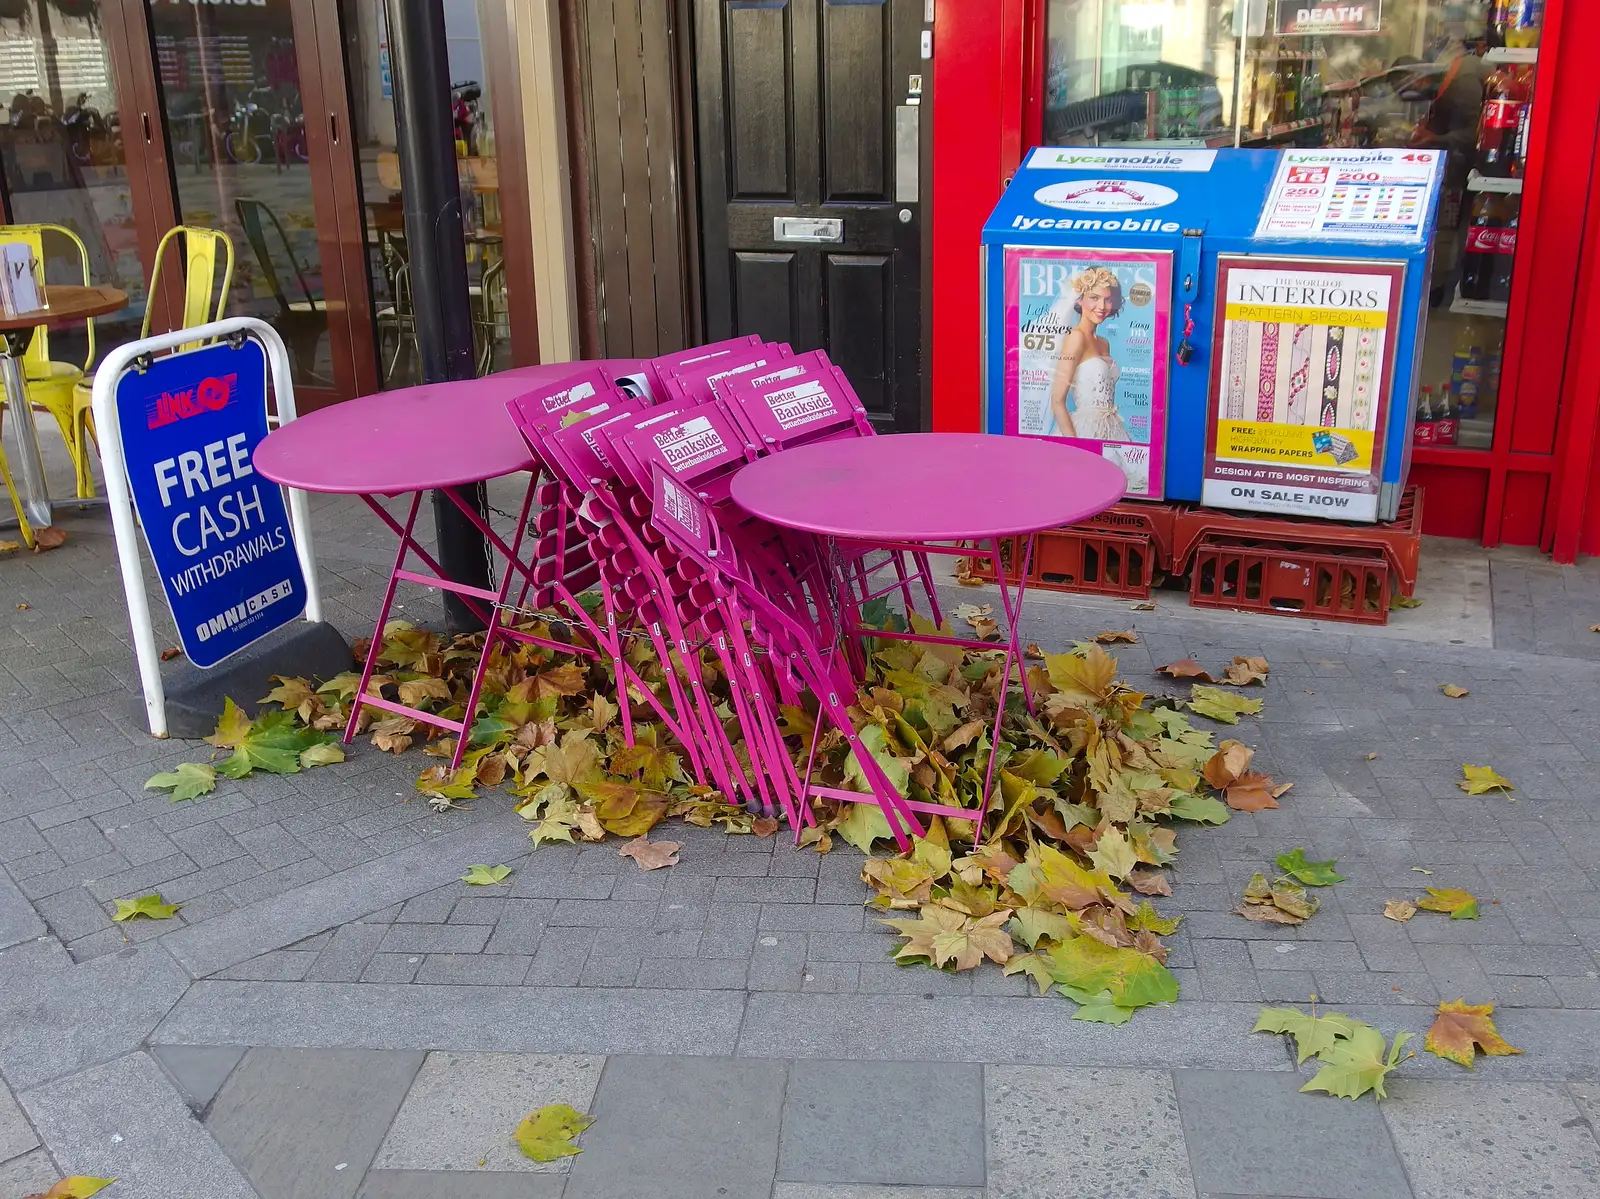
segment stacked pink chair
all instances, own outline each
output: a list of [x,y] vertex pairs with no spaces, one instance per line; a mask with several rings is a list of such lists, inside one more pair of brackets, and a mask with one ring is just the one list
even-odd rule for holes
[[[633,376],[651,404],[591,368],[508,405],[519,430],[552,477],[540,491],[534,553],[522,599],[567,610],[616,673],[620,703],[639,693],[684,747],[697,774],[734,802],[786,817],[796,833],[815,820],[809,800],[815,796],[878,804],[902,849],[925,830],[918,813],[974,818],[970,810],[906,798],[861,742],[848,715],[864,662],[860,605],[898,590],[908,611],[914,608],[913,584],[919,582],[935,624],[941,619],[931,571],[920,547],[864,547],[831,548],[820,540],[749,517],[728,496],[733,475],[760,456],[820,440],[875,435],[866,413],[844,376],[820,351],[798,355],[751,337],[653,360]],[[823,728],[836,729],[853,751],[868,791],[821,787],[811,780]],[[778,710],[787,703],[815,708],[818,717],[802,773],[786,740]],[[626,637],[647,636],[663,668],[665,696],[658,697],[627,661]],[[706,674],[713,664],[728,684],[728,708],[719,709]],[[590,617],[580,597],[585,587],[598,587],[605,625]],[[893,570],[893,581],[875,589],[872,580],[883,569]],[[624,732],[632,739],[631,714],[623,708]]]

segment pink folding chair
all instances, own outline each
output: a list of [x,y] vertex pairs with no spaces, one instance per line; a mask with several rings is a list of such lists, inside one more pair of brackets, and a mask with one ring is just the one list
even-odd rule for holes
[[762,344],[663,369],[661,373],[665,402],[681,399],[700,404],[712,398],[718,383],[766,373],[794,353],[788,345],[780,343],[771,345]]
[[666,376],[677,369],[727,354],[761,346],[762,340],[759,335],[750,334],[660,355],[653,359],[645,360],[631,377],[643,381],[650,393],[647,399],[657,401],[664,397],[663,385]]
[[[698,565],[735,650],[733,683],[748,694],[745,732],[752,759],[759,758],[782,796],[782,805],[797,839],[803,826],[816,823],[808,801],[813,796],[878,804],[901,850],[910,849],[910,839],[926,833],[915,812],[919,807],[901,794],[857,734],[847,709],[855,694],[855,684],[817,640],[817,630],[767,593],[767,569],[752,569],[744,553],[753,527],[748,521],[737,530],[724,527],[713,506],[673,478],[670,471],[658,461],[651,464],[654,484],[651,522],[684,558]],[[792,688],[814,695],[818,715],[804,778],[798,775],[769,700],[776,682],[786,679]],[[869,788],[865,793],[810,784],[817,746],[824,723],[837,730],[849,746]],[[970,818],[973,813],[951,808],[951,813]]]

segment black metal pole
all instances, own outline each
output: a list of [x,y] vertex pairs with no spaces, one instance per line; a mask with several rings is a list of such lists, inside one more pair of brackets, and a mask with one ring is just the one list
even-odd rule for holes
[[[423,382],[446,382],[474,378],[474,352],[443,4],[441,0],[386,0],[388,35],[404,219]],[[433,501],[439,563],[456,582],[484,588],[491,587],[487,541],[446,495],[435,491]],[[452,631],[468,631],[484,627],[457,595],[445,592],[446,625]],[[481,516],[488,510],[483,486],[460,490]]]

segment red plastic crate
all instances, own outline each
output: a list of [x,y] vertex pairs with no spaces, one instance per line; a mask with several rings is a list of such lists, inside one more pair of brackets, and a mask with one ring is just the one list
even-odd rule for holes
[[[1124,534],[1076,526],[1038,532],[1028,575],[1029,588],[1130,598],[1149,598],[1157,563],[1149,537],[1144,534]],[[1015,583],[1022,549],[1021,538],[1001,538],[1000,559],[1008,581]],[[995,574],[987,555],[969,559],[972,576],[984,582],[995,582]]]
[[1147,538],[1155,554],[1157,567],[1171,572],[1178,514],[1182,506],[1174,503],[1146,501],[1121,501],[1098,515],[1073,526],[1078,529],[1096,529],[1131,535],[1141,534]]
[[1423,492],[1415,485],[1404,490],[1396,521],[1379,524],[1343,524],[1318,519],[1245,514],[1188,506],[1176,508],[1172,560],[1168,568],[1174,574],[1188,573],[1196,547],[1207,541],[1215,544],[1260,541],[1311,548],[1336,556],[1344,550],[1383,554],[1397,578],[1399,593],[1409,596],[1414,593],[1420,556]]
[[1148,598],[1154,579],[1156,564],[1150,538],[1144,534],[1126,534],[1078,527],[1044,531],[1037,535],[1035,558],[1029,577],[1029,585],[1045,589],[1129,598]]
[[1382,552],[1218,542],[1207,540],[1194,547],[1190,576],[1191,606],[1242,610],[1355,623],[1386,625],[1390,603],[1390,562]]

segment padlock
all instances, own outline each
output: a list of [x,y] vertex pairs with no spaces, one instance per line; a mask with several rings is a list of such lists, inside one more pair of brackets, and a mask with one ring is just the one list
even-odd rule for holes
[[1180,342],[1175,352],[1175,356],[1179,365],[1186,366],[1189,364],[1193,354],[1193,348],[1186,338]]

